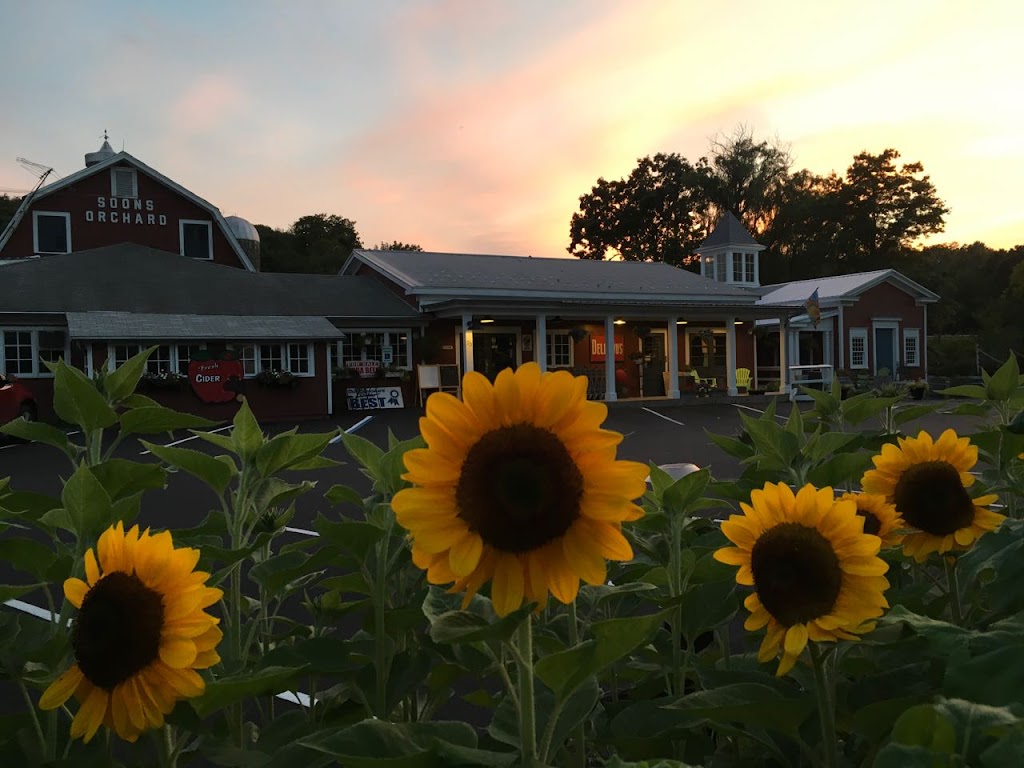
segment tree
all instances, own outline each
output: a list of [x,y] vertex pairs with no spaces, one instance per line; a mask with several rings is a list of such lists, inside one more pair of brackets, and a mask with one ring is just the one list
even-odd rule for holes
[[776,142],[755,141],[749,129],[740,126],[731,138],[714,140],[711,145],[711,157],[708,195],[713,203],[709,231],[726,211],[732,211],[755,237],[761,236],[768,230],[785,198],[790,177],[791,158],[787,149]]
[[22,202],[22,198],[18,197],[11,197],[4,194],[0,196],[0,233],[2,233]]
[[901,155],[895,149],[889,148],[876,155],[866,152],[858,154],[848,169],[839,195],[842,206],[842,235],[840,245],[851,272],[886,267],[897,254],[925,235],[941,232],[944,228],[944,216],[949,210],[938,197],[935,188],[920,162],[906,163],[898,169],[895,162]]
[[302,216],[286,232],[262,225],[255,225],[261,239],[261,270],[268,272],[281,272],[334,274],[338,272],[354,248],[361,247],[359,236],[355,229],[355,223],[340,216],[324,214]]
[[569,253],[580,258],[599,260],[618,257],[629,262],[655,260],[680,265],[689,258],[706,233],[705,216],[710,203],[707,194],[709,170],[705,162],[694,166],[678,154],[659,154],[641,159],[627,180],[610,181],[600,178],[589,194],[580,197],[580,211],[572,216],[570,228],[571,242],[567,249]]
[[417,244],[405,243],[395,240],[389,243],[383,241],[374,247],[375,250],[405,251],[422,252],[423,248]]

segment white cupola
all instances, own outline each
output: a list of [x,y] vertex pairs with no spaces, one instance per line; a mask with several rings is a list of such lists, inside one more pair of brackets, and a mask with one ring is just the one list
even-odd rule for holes
[[759,287],[759,253],[766,247],[759,244],[731,211],[727,211],[717,224],[712,232],[696,251],[700,259],[700,274],[710,280],[747,287]]

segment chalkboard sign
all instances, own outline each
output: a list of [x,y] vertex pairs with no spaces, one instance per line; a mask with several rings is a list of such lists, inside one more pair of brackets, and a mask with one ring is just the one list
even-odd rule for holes
[[459,369],[457,365],[440,365],[440,384],[442,389],[458,389],[460,386],[460,380]]

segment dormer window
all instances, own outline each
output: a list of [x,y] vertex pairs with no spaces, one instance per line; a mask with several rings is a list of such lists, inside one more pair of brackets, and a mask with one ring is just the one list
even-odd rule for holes
[[136,169],[132,168],[117,167],[111,170],[111,195],[115,197],[124,198],[134,198],[138,197]]

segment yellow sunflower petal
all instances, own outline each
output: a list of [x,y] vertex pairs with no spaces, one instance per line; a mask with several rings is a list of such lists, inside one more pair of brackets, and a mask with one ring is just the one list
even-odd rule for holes
[[190,666],[196,657],[196,651],[195,644],[186,639],[169,638],[161,641],[159,648],[159,658],[169,667],[173,669],[180,669]]
[[41,697],[39,703],[40,709],[48,711],[55,709],[66,702],[74,693],[83,680],[83,674],[76,663],[57,678],[46,690]]
[[567,531],[563,538],[563,550],[569,566],[578,574],[581,579],[591,585],[602,585],[606,580],[606,563],[594,541],[588,538],[582,528],[574,526]]
[[108,707],[109,696],[106,690],[95,686],[81,705],[72,722],[70,732],[71,738],[82,738],[86,744],[91,740],[102,723]]
[[100,577],[100,571],[94,551],[91,547],[86,551],[84,561],[85,565],[86,579],[90,587],[95,585]]
[[491,594],[495,612],[500,616],[504,616],[518,609],[523,604],[524,586],[524,576],[521,564],[515,556],[510,554],[503,554],[498,557],[495,566]]
[[449,551],[449,562],[452,573],[459,577],[468,576],[478,565],[483,552],[483,541],[477,534],[467,531],[466,535],[460,540],[454,543]]
[[76,608],[81,608],[84,599],[90,587],[83,581],[77,578],[70,578],[64,581],[64,593],[69,602]]
[[792,626],[787,629],[784,643],[784,647],[786,654],[796,657],[800,655],[806,646],[808,639],[808,634],[806,624],[799,623]]
[[585,517],[580,517],[572,525],[580,529],[580,536],[592,542],[601,556],[607,560],[628,561],[633,559],[633,551],[629,542],[622,533],[620,527],[616,524],[589,519]]

